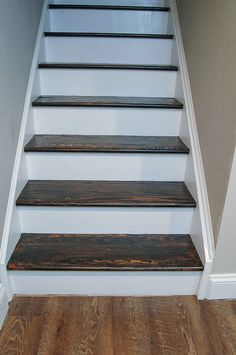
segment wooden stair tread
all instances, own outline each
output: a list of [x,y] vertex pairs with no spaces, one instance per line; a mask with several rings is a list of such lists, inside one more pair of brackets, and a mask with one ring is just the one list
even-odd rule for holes
[[110,207],[196,207],[196,203],[187,188],[184,182],[130,181],[106,181],[84,180],[29,180],[15,203],[19,206],[64,206],[68,207],[85,206]]
[[40,96],[31,104],[34,106],[82,106],[105,107],[133,107],[156,108],[179,109],[183,109],[183,104],[174,98],[143,97],[131,97],[109,96],[75,96],[53,95],[47,95],[45,96]]
[[43,63],[40,63],[39,66],[40,69],[112,69],[117,70],[121,69],[128,70],[149,70],[170,71],[177,71],[178,67],[176,66],[170,65],[166,65],[144,64],[130,64],[108,63],[79,63],[59,62],[47,62]]
[[116,153],[114,152],[131,153],[188,153],[189,149],[182,141],[179,137],[151,136],[131,136],[109,135],[34,135],[25,147],[25,152],[94,152],[107,152]]
[[68,234],[22,234],[18,243],[8,263],[8,270],[88,270],[103,271],[101,270],[120,271],[196,271],[204,269],[189,235],[119,235],[109,234],[98,235],[94,234],[90,235]]
[[143,38],[164,39],[172,39],[175,37],[171,34],[165,34],[145,33],[129,33],[123,32],[125,33],[111,32],[72,32],[53,31],[49,32],[44,32],[45,37],[107,37],[128,38]]
[[107,10],[128,10],[147,11],[152,11],[167,12],[170,10],[169,7],[165,7],[145,5],[133,5],[130,1],[130,4],[123,5],[100,4],[49,4],[49,8],[52,9],[86,9]]

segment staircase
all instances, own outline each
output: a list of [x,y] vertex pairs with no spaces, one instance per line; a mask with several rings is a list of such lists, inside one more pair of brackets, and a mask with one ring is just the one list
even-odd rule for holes
[[37,95],[32,94],[32,100],[21,163],[25,167],[24,180],[19,177],[12,224],[17,219],[18,228],[12,241],[8,243],[7,273],[13,293],[38,294],[196,294],[203,267],[204,258],[199,256],[197,250],[202,242],[192,238],[192,225],[198,223],[196,212],[198,208],[197,198],[186,184],[186,168],[191,165],[191,140],[181,133],[184,123],[184,99],[176,98],[177,88],[181,83],[181,75],[177,62],[172,62],[175,43],[170,10],[163,1],[59,1],[48,5],[45,15],[44,33],[41,40],[35,77]]

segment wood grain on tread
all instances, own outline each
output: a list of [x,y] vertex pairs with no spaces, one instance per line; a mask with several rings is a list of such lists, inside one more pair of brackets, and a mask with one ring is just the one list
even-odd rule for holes
[[108,234],[98,235],[92,234],[88,235],[80,234],[22,234],[18,243],[8,263],[8,270],[78,270],[143,271],[191,271],[202,270],[202,264],[189,235],[144,235]]
[[118,152],[127,153],[179,153],[184,154],[189,153],[189,149],[182,141],[179,137],[151,136],[132,136],[100,135],[34,135],[25,147],[25,152],[35,152],[39,151],[50,152],[109,152],[114,153]]
[[86,9],[107,10],[129,10],[146,11],[150,11],[167,12],[170,10],[169,7],[163,7],[146,5],[146,3],[144,6],[140,5],[132,5],[132,1],[130,4],[126,4],[126,5],[122,4],[118,5],[106,4],[49,4],[49,8],[52,9]]
[[177,71],[179,67],[172,65],[167,65],[145,64],[129,64],[107,63],[80,63],[58,62],[43,62],[45,63],[41,63],[37,66],[41,69],[102,69],[123,70],[149,70],[170,71]]
[[131,97],[109,96],[74,96],[52,95],[48,96],[40,96],[31,104],[34,106],[68,106],[72,107],[81,106],[104,107],[131,107],[154,108],[179,109],[183,109],[183,104],[174,98],[143,97]]
[[161,39],[165,39],[172,40],[175,36],[171,34],[167,34],[141,33],[128,33],[124,32],[119,33],[115,32],[62,32],[56,31],[58,32],[54,32],[50,31],[52,32],[44,32],[45,37],[106,37],[127,38],[146,38]]
[[180,182],[126,181],[100,181],[88,180],[84,181],[70,180],[29,180],[15,203],[19,206],[65,206],[69,207],[78,206],[119,207],[196,207],[196,203],[187,188],[184,182]]

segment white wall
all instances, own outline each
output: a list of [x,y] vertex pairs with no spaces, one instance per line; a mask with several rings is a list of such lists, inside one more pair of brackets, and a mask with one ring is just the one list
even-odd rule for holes
[[2,325],[6,316],[8,309],[8,303],[7,296],[3,285],[0,281],[0,331],[2,326]]
[[219,233],[217,246],[212,269],[212,274],[236,274],[236,258],[235,254],[236,250],[236,149],[235,149],[233,162],[230,177],[225,203],[221,224]]
[[0,240],[1,240],[6,209],[17,143],[22,115],[24,102],[30,70],[37,32],[42,8],[43,4],[43,0],[0,0]]

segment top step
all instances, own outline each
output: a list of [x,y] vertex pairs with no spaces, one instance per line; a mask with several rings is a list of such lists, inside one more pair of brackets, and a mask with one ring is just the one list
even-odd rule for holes
[[129,38],[145,38],[160,39],[171,40],[175,37],[174,36],[173,34],[166,34],[146,33],[135,33],[119,32],[121,33],[115,32],[80,32],[58,31],[54,32],[54,31],[47,32],[49,31],[47,31],[43,34],[47,37],[104,37]]
[[51,9],[86,9],[107,10],[130,10],[135,11],[133,10],[140,11],[156,11],[167,12],[169,11],[169,7],[152,6],[144,5],[130,5],[132,4],[127,5],[119,4],[121,5],[103,4],[50,4],[49,7]]

